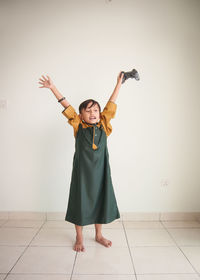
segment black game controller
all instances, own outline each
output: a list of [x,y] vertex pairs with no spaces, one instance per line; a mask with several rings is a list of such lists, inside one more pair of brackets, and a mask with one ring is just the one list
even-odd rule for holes
[[131,70],[133,71],[127,72],[122,71],[120,76],[121,78],[122,73],[124,73],[123,80],[122,78],[122,83],[124,83],[126,79],[127,80],[129,78],[135,78],[137,81],[141,79],[140,78],[138,73],[135,69]]

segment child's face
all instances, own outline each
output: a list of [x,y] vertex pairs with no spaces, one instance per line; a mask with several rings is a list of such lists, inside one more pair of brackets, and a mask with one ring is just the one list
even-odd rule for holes
[[79,113],[80,118],[86,122],[89,123],[93,124],[94,123],[98,122],[100,118],[100,114],[98,105],[96,104],[91,107],[90,107],[92,104],[92,102],[90,102],[87,107],[86,109],[82,109],[82,111],[80,115]]

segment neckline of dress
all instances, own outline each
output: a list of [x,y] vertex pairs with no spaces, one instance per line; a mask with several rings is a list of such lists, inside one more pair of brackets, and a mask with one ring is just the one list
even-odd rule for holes
[[96,123],[93,124],[89,123],[88,123],[83,120],[83,122],[87,124],[87,125],[96,126],[100,123],[100,121]]

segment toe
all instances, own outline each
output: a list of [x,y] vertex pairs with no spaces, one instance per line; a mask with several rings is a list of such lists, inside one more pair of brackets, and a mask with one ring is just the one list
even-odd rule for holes
[[76,247],[76,251],[79,252],[79,247]]

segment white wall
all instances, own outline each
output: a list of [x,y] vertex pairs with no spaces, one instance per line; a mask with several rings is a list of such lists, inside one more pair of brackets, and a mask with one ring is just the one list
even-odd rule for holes
[[[80,103],[89,98],[97,99],[103,108],[114,89],[120,70],[129,71],[136,67],[142,79],[138,82],[131,79],[126,81],[122,86],[118,97],[116,117],[112,120],[113,132],[108,139],[108,145],[113,183],[120,212],[185,211],[200,211],[200,124],[200,94],[199,90],[200,64],[199,56],[200,46],[200,1],[196,0],[85,0],[54,0],[46,1],[9,0],[0,2],[1,46],[0,56],[1,64],[1,83],[0,100],[7,100],[7,108],[0,110],[0,154],[1,161],[0,192],[0,211],[66,211],[70,184],[74,146],[73,129],[62,114],[63,107],[58,102],[49,89],[39,88],[39,77],[43,74],[50,76],[59,90],[77,110]],[[163,179],[170,183],[166,186],[162,186]]]

